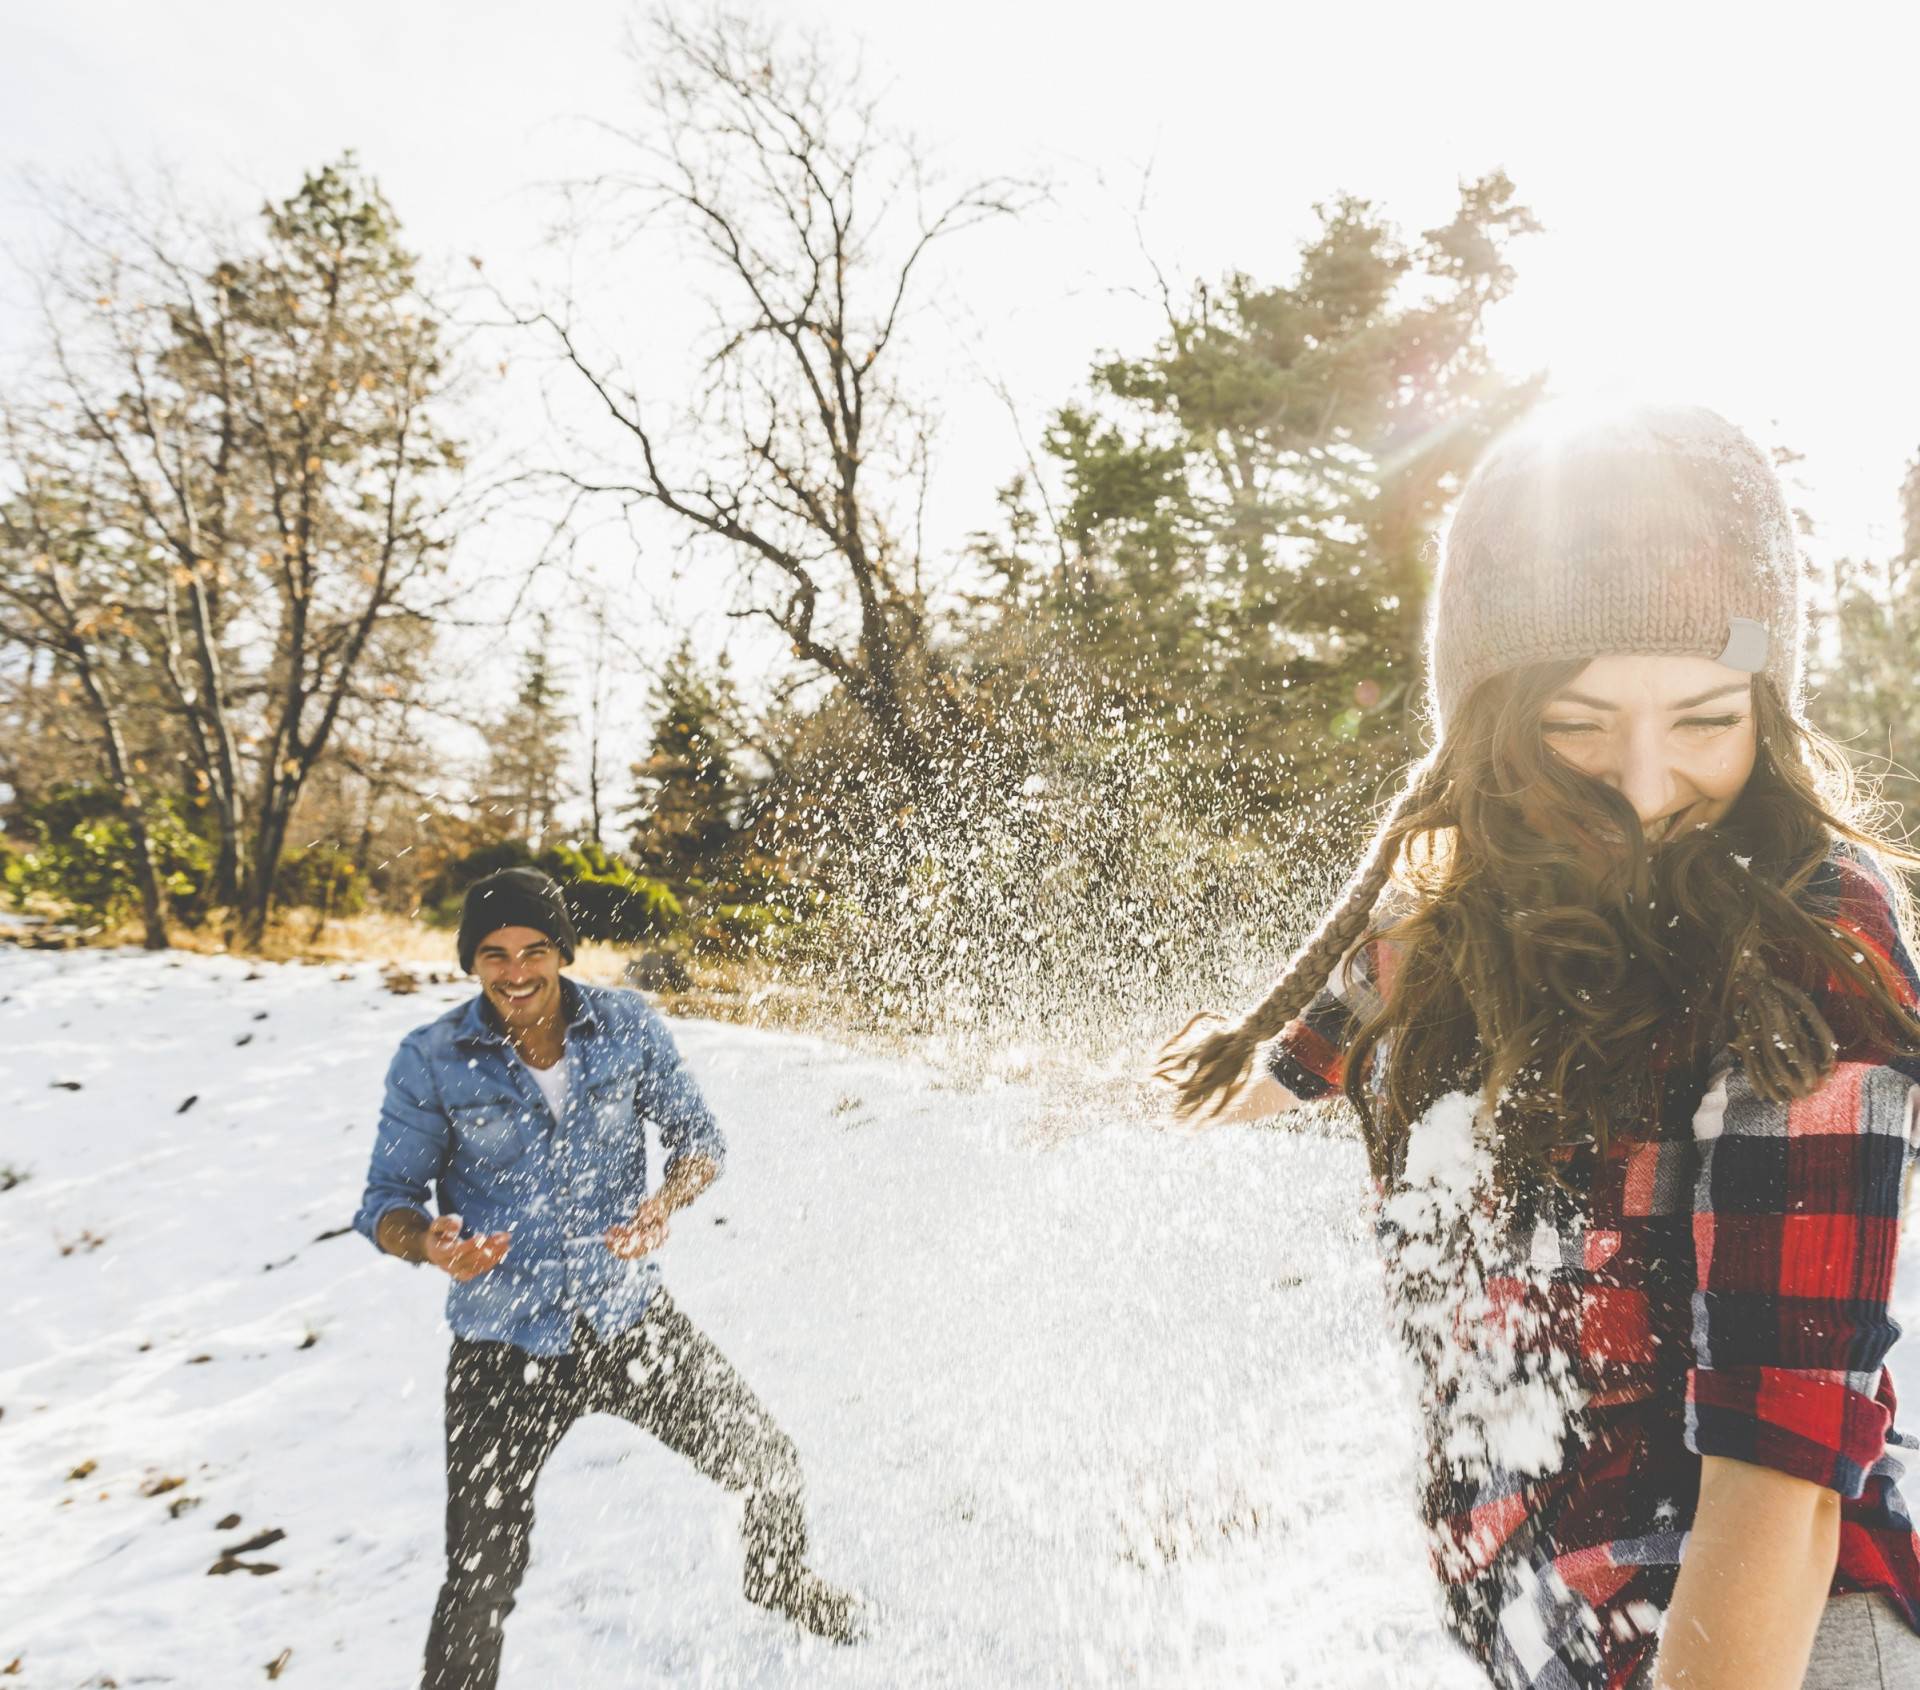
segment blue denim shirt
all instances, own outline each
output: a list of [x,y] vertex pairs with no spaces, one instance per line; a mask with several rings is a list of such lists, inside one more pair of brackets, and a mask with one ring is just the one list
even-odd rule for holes
[[439,1213],[458,1213],[477,1233],[510,1232],[509,1254],[495,1268],[449,1288],[446,1317],[458,1337],[508,1341],[536,1355],[568,1351],[575,1315],[584,1314],[602,1337],[614,1336],[637,1321],[661,1281],[653,1258],[616,1258],[602,1240],[608,1225],[630,1221],[647,1191],[644,1121],[655,1120],[667,1151],[666,1174],[689,1154],[724,1162],[724,1140],[660,1016],[634,991],[584,986],[562,977],[569,1079],[563,1119],[557,1119],[478,995],[404,1038],[390,1066],[366,1189],[353,1226],[373,1242],[382,1216],[400,1205],[426,1212],[430,1185],[436,1186]]

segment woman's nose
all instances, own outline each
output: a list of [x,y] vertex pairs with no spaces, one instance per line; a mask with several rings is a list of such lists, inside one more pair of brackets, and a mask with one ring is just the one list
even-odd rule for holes
[[1664,756],[1630,750],[1622,758],[1614,783],[1618,791],[1634,808],[1642,823],[1650,822],[1674,809],[1679,790],[1679,780],[1669,761]]

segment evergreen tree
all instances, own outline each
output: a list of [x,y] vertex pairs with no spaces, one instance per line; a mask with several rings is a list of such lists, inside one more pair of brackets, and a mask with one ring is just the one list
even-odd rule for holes
[[1109,359],[1094,370],[1092,401],[1062,409],[1045,442],[1066,483],[1055,555],[1047,556],[1026,488],[1008,488],[1006,534],[980,540],[976,552],[1001,590],[982,618],[1015,643],[1015,663],[1028,686],[1068,673],[1098,707],[1155,727],[1239,814],[1274,812],[1360,790],[1415,752],[1430,534],[1486,439],[1533,400],[1537,384],[1507,382],[1492,370],[1482,335],[1485,312],[1513,286],[1507,246],[1537,226],[1503,174],[1464,185],[1455,219],[1407,244],[1368,202],[1348,197],[1319,208],[1321,223],[1290,282],[1266,287],[1239,273],[1168,306],[1168,335],[1146,357]]
[[1850,749],[1872,775],[1883,776],[1882,795],[1900,809],[1895,831],[1920,831],[1920,459],[1910,465],[1902,487],[1903,539],[1895,555],[1881,561],[1841,560],[1833,569],[1831,628],[1815,644],[1817,655],[1811,677],[1812,713],[1821,726]]
[[565,687],[553,659],[551,618],[543,612],[537,619],[534,638],[521,657],[513,706],[488,729],[489,751],[482,801],[504,833],[525,841],[531,850],[539,852],[556,823],[556,811],[567,795],[561,778],[567,728]]
[[632,769],[641,796],[635,811],[634,855],[644,871],[678,887],[711,878],[740,836],[749,789],[740,769],[739,700],[723,663],[710,670],[702,666],[684,641],[667,663],[654,688],[656,712],[652,749]]

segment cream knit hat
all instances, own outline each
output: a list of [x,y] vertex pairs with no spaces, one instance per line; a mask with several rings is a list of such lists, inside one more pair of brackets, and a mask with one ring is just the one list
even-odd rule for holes
[[1436,774],[1448,726],[1472,688],[1496,674],[1538,661],[1620,654],[1692,654],[1773,679],[1788,710],[1800,715],[1803,630],[1799,564],[1791,519],[1773,467],[1749,438],[1719,415],[1704,408],[1639,404],[1602,409],[1559,403],[1537,409],[1496,440],[1468,479],[1447,531],[1426,634],[1433,747],[1407,778],[1342,895],[1254,1010],[1161,1064],[1191,1108],[1217,1096],[1243,1072],[1254,1050],[1305,1008],[1365,929],[1393,867],[1386,848],[1387,832]]
[[1793,525],[1773,467],[1748,437],[1716,413],[1699,407],[1636,405],[1598,411],[1556,403],[1533,412],[1492,446],[1467,482],[1447,532],[1428,633],[1431,708],[1438,738],[1469,690],[1494,674],[1537,660],[1621,654],[1694,654],[1771,676],[1788,708],[1798,715],[1803,633],[1799,568]]

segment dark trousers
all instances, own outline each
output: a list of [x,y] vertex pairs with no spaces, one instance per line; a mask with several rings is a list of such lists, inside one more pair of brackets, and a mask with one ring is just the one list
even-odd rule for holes
[[649,1432],[730,1491],[745,1491],[746,1594],[762,1599],[800,1569],[807,1551],[797,1451],[715,1346],[676,1309],[662,1289],[632,1329],[603,1342],[580,1320],[571,1354],[538,1358],[510,1344],[453,1340],[446,1387],[447,1570],[429,1631],[422,1690],[493,1690],[498,1678],[504,1625],[527,1567],[536,1481],[548,1458],[577,1418],[596,1411],[614,1414]]

